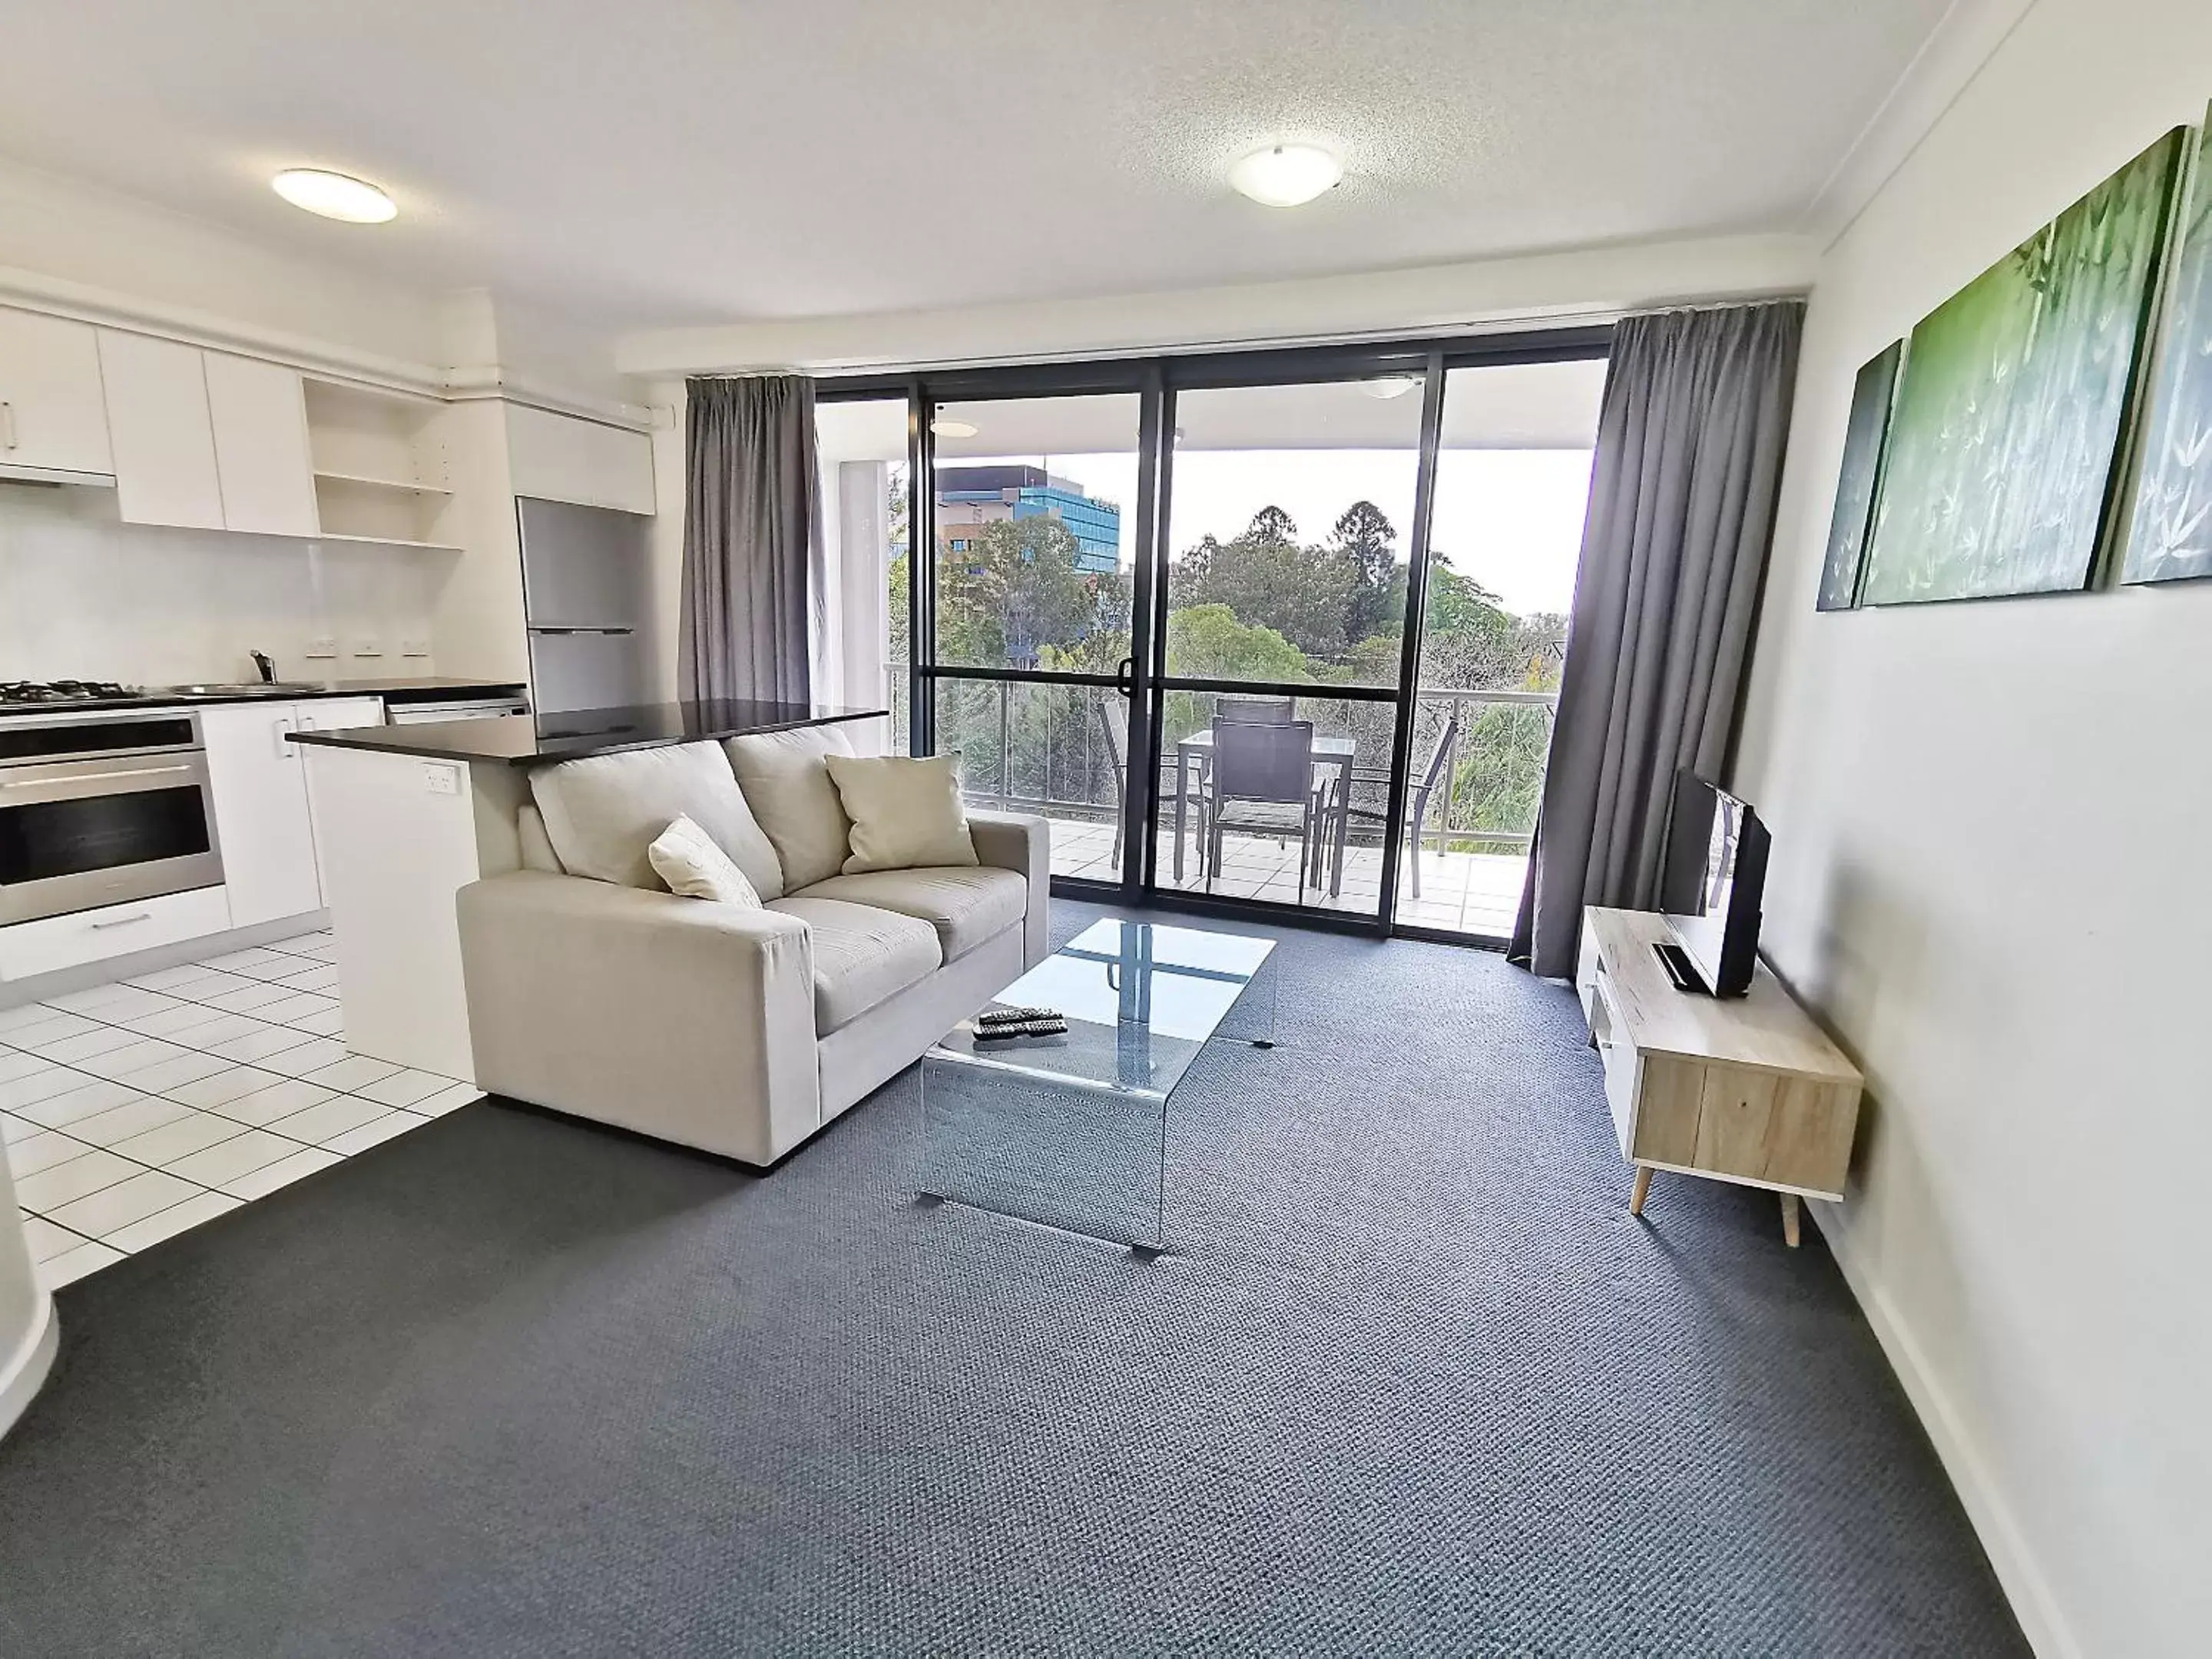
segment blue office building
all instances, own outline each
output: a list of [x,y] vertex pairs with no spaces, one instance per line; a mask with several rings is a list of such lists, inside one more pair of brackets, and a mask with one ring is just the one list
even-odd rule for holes
[[1042,468],[1024,465],[940,467],[937,474],[938,535],[951,552],[963,551],[966,526],[1046,515],[1059,520],[1073,535],[1079,545],[1077,565],[1085,574],[1107,574],[1118,570],[1120,511],[1116,504],[1087,496],[1073,481],[1053,476]]

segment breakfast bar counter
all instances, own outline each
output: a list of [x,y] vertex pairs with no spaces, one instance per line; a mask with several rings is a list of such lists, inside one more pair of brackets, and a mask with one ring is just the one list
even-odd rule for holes
[[355,1052],[459,1079],[474,1078],[454,897],[463,885],[522,867],[517,820],[532,767],[588,756],[834,723],[881,723],[888,711],[775,702],[705,701],[572,712],[290,733],[304,754],[322,884],[336,935],[347,1046]]

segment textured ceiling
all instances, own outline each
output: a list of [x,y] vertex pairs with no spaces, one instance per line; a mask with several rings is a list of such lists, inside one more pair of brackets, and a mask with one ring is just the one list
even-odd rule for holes
[[[226,0],[214,6],[75,0],[12,9],[0,58],[0,155],[120,188],[249,234],[435,288],[484,285],[605,327],[634,328],[1123,293],[1435,263],[1621,240],[1794,227],[1947,10],[1946,0],[1409,0],[1361,4],[1308,0],[932,0],[931,3],[556,0]],[[1346,183],[1310,209],[1279,214],[1231,195],[1222,176],[1237,154],[1279,137],[1326,139],[1346,156]],[[300,162],[333,166],[382,181],[403,204],[398,223],[369,231],[307,220],[268,192],[270,173]]]

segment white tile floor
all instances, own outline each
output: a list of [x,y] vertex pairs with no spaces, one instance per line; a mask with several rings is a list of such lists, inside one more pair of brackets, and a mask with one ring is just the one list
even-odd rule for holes
[[0,1124],[25,1229],[43,1284],[56,1288],[481,1097],[475,1085],[348,1053],[343,1042],[331,934],[323,931],[0,1012]]
[[[1408,925],[1493,937],[1510,935],[1527,869],[1525,855],[1494,855],[1427,849],[1420,854],[1421,894],[1416,898],[1401,875],[1398,920]],[[1296,838],[1285,846],[1269,838],[1227,836],[1222,867],[1212,890],[1217,894],[1373,915],[1379,902],[1382,859],[1378,847],[1348,847],[1341,890],[1332,896],[1325,887],[1299,886]],[[1054,873],[1102,880],[1118,879],[1111,825],[1056,818],[1052,821]],[[1206,891],[1205,878],[1197,867],[1194,838],[1186,835],[1183,891]],[[1172,884],[1173,834],[1163,831],[1157,863],[1164,884]]]

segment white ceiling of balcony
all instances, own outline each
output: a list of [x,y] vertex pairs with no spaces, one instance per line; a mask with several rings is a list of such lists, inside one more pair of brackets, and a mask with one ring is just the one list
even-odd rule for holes
[[[1438,263],[1626,240],[1796,228],[1943,18],[1950,0],[1398,0],[1388,4],[1336,0],[224,0],[220,5],[74,0],[11,9],[0,62],[0,155],[115,187],[244,233],[435,288],[481,285],[614,329],[1110,295]],[[1278,137],[1322,137],[1343,149],[1346,182],[1309,209],[1278,213],[1231,195],[1224,173],[1241,152]],[[403,208],[397,224],[370,230],[310,220],[270,194],[268,176],[297,163],[331,166],[384,183]]]

